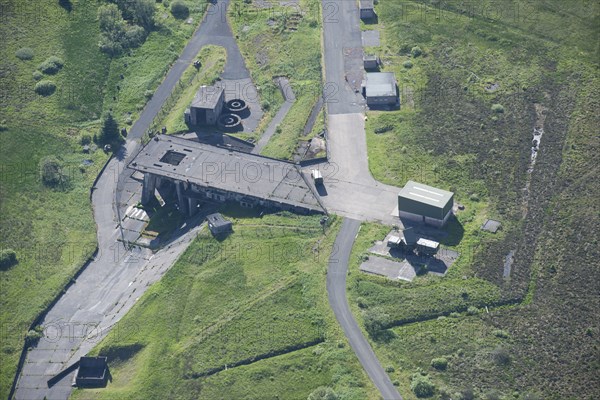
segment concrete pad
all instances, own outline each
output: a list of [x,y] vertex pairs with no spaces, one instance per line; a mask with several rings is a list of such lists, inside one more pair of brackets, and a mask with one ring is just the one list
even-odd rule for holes
[[361,264],[359,269],[364,272],[386,277],[390,279],[399,280],[412,281],[416,276],[416,272],[412,266],[406,261],[398,262],[393,261],[380,257],[369,257],[369,259]]
[[367,31],[362,31],[362,42],[364,47],[376,47],[380,46],[380,32],[377,30],[365,30]]

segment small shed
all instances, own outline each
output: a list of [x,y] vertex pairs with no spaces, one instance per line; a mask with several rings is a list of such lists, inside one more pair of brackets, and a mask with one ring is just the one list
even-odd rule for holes
[[363,65],[365,70],[374,70],[378,69],[380,64],[380,60],[378,56],[374,55],[364,55],[363,58]]
[[492,233],[496,233],[500,228],[501,230],[501,224],[499,221],[488,219],[483,225],[481,228],[482,230],[487,231]]
[[376,18],[376,14],[374,8],[374,0],[359,0],[359,2],[360,18],[364,20],[368,20]]
[[421,238],[419,238],[416,243],[416,247],[417,251],[419,254],[428,255],[433,255],[437,253],[439,249],[439,243],[432,240]]
[[106,386],[108,379],[108,374],[107,357],[89,357],[85,356],[80,358],[79,367],[76,377],[76,386],[81,387],[102,387]]
[[224,88],[217,86],[204,86],[200,87],[193,100],[189,109],[184,113],[186,122],[196,125],[215,125],[224,107]]
[[226,234],[232,232],[232,222],[226,219],[219,213],[215,213],[207,216],[208,225],[211,233],[215,236]]
[[402,244],[402,239],[398,236],[393,235],[389,237],[387,241],[389,247],[392,248],[397,248],[401,246]]
[[373,72],[369,73],[366,73],[366,78],[363,84],[364,88],[364,93],[368,107],[379,106],[385,106],[394,105],[398,106],[400,103],[396,78],[394,72]]

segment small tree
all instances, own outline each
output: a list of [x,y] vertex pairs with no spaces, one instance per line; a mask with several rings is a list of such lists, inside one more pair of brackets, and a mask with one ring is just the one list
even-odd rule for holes
[[33,59],[34,55],[34,51],[31,48],[25,47],[18,49],[15,54],[18,59],[23,60],[29,60]]
[[148,31],[154,27],[155,0],[136,0],[133,4],[134,21]]
[[189,15],[189,8],[183,3],[179,1],[175,1],[171,6],[171,12],[173,16],[177,19],[186,19]]
[[16,252],[12,249],[6,249],[0,251],[0,269],[7,269],[11,267],[17,263],[17,261]]
[[432,367],[438,370],[444,370],[447,368],[448,362],[446,358],[442,357],[438,358],[436,358],[432,359],[431,364]]
[[504,113],[504,107],[500,104],[497,103],[492,105],[491,110],[496,113]]
[[415,58],[420,57],[418,56],[422,55],[422,49],[418,46],[414,46],[411,50],[411,55]]
[[60,58],[55,56],[51,56],[41,63],[38,68],[44,73],[47,74],[54,74],[58,73],[61,68],[63,67],[64,63]]
[[112,114],[108,113],[105,117],[103,121],[102,127],[98,139],[101,144],[110,144],[112,148],[116,148],[123,142],[123,138],[121,137],[117,121],[113,118]]
[[367,310],[364,314],[364,322],[365,328],[369,334],[373,337],[377,335],[379,331],[380,331],[389,325],[390,319],[389,315],[385,313],[380,309],[376,308]]
[[425,398],[433,396],[434,392],[435,392],[435,388],[434,384],[430,381],[428,377],[420,374],[416,374],[412,377],[411,384],[411,389],[415,394],[419,398]]
[[35,86],[34,89],[36,93],[42,96],[49,96],[53,94],[55,92],[56,88],[56,84],[53,82],[49,80],[41,80],[43,81],[39,81]]
[[60,185],[63,186],[68,182],[67,176],[63,172],[62,166],[58,159],[52,156],[50,156],[41,160],[40,165],[40,176],[43,184],[49,187],[56,187]]
[[307,400],[337,400],[338,398],[337,394],[336,394],[331,388],[327,387],[322,386],[324,387],[319,387],[309,394]]

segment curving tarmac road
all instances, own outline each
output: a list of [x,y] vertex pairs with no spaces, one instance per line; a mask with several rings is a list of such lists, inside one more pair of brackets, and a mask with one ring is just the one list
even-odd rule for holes
[[360,329],[350,310],[346,295],[346,280],[350,255],[354,242],[359,230],[361,222],[356,220],[346,218],[343,222],[341,229],[336,238],[333,252],[329,261],[327,277],[327,288],[330,305],[348,340],[363,367],[385,400],[401,400],[402,398],[383,369],[367,340]]
[[364,101],[346,79],[347,75],[358,79],[362,68],[362,44],[357,3],[353,1],[322,0],[324,19],[323,34],[325,69],[325,98],[328,114],[328,134],[329,162],[322,165],[325,184],[320,199],[328,210],[346,217],[336,239],[333,252],[329,261],[327,279],[327,288],[330,305],[352,348],[370,378],[379,390],[384,400],[402,400],[401,396],[382,367],[351,313],[346,296],[346,279],[351,251],[362,220],[372,220],[390,224],[399,224],[399,219],[394,214],[399,189],[376,181],[371,174],[369,168],[364,117]]

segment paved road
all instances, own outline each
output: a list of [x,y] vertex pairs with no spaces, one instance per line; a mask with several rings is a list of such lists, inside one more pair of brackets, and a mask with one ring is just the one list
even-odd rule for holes
[[352,248],[361,223],[356,220],[344,219],[341,229],[336,238],[333,252],[329,261],[327,277],[327,289],[330,304],[344,332],[363,367],[385,400],[401,399],[400,395],[383,369],[372,349],[356,322],[350,310],[346,296],[346,280],[349,260]]
[[284,98],[284,102],[276,114],[270,122],[267,128],[252,151],[255,154],[259,154],[267,144],[275,133],[278,126],[279,126],[286,116],[295,102],[296,98],[291,86],[286,78],[280,78],[278,82]]
[[146,249],[135,248],[127,249],[119,240],[122,236],[121,223],[124,209],[138,198],[141,186],[138,181],[131,179],[131,171],[126,169],[127,162],[141,149],[141,139],[184,71],[205,44],[215,44],[224,46],[229,54],[223,77],[234,80],[248,79],[249,75],[236,43],[224,18],[229,1],[225,0],[208,10],[201,24],[141,114],[129,133],[126,143],[117,156],[111,160],[103,174],[99,178],[92,196],[93,211],[97,227],[99,254],[49,312],[41,325],[46,326],[45,335],[36,347],[29,352],[18,381],[15,398],[24,400],[67,399],[71,391],[72,372],[51,388],[47,388],[47,380],[90,351],[128,311],[151,284],[160,279],[185,249],[200,229],[201,215],[189,221],[183,229],[180,237],[166,248],[155,254]]
[[[346,296],[346,278],[351,250],[360,225],[359,220],[373,220],[391,224],[400,224],[394,214],[397,210],[397,188],[377,182],[371,175],[369,168],[364,117],[364,103],[355,92],[356,85],[352,86],[352,79],[357,76],[355,69],[362,71],[362,58],[359,65],[357,59],[362,53],[355,49],[362,46],[357,1],[323,0],[324,32],[325,92],[328,114],[328,136],[329,162],[318,167],[323,170],[324,186],[319,190],[321,201],[329,211],[355,219],[345,219],[335,242],[334,252],[329,261],[327,280],[327,288],[330,305],[361,364],[385,400],[402,399],[382,367],[351,313]],[[326,96],[332,87],[337,89],[338,96]],[[353,77],[347,82],[347,76]]]

